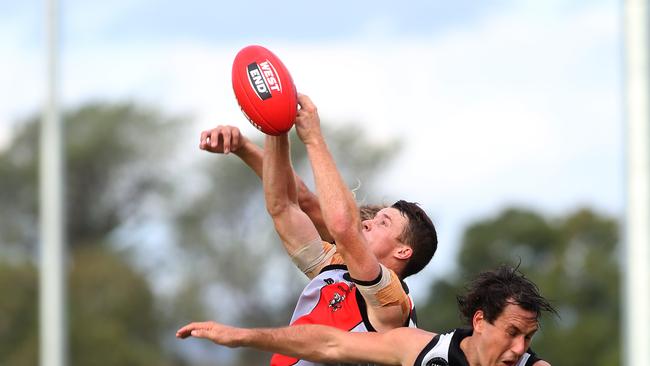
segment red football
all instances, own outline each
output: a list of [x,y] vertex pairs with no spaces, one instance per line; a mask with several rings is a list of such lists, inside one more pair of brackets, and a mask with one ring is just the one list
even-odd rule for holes
[[278,135],[289,131],[293,125],[297,111],[297,96],[296,89],[289,71],[276,55],[262,46],[253,45],[241,49],[234,59],[232,71],[232,83],[234,92],[239,105],[243,113],[252,124],[261,131],[270,135]]

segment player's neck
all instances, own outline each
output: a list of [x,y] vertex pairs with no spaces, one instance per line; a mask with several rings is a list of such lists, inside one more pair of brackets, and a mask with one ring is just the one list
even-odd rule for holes
[[468,366],[481,366],[479,361],[478,356],[474,342],[473,337],[469,336],[461,340],[460,344],[460,348],[468,362]]

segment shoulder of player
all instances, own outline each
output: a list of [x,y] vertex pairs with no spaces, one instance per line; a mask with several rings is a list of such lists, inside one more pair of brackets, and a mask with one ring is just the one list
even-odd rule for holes
[[398,327],[390,330],[379,334],[384,334],[390,337],[394,340],[401,343],[420,342],[425,344],[432,340],[437,334],[419,328],[405,327]]
[[437,334],[416,328],[400,327],[402,328],[396,328],[383,333],[389,340],[394,349],[398,350],[402,364],[410,365],[414,364],[416,359],[422,351],[431,341]]

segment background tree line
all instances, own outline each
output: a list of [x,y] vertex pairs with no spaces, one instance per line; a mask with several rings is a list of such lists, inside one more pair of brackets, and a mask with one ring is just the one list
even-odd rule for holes
[[[246,326],[274,326],[287,324],[297,296],[306,281],[288,260],[265,212],[260,180],[234,157],[210,156],[195,150],[200,159],[186,157],[181,142],[198,142],[198,131],[192,131],[189,118],[166,115],[155,108],[129,103],[92,103],[66,112],[63,119],[66,131],[66,183],[69,307],[70,365],[266,365],[268,353],[221,349],[204,342],[179,342],[172,337],[178,326],[197,319],[213,319]],[[508,208],[490,218],[482,218],[468,227],[460,244],[456,272],[433,282],[428,300],[418,304],[420,325],[426,329],[441,331],[459,325],[454,299],[464,282],[480,271],[505,262],[519,264],[523,272],[540,285],[541,291],[557,305],[562,319],[545,319],[535,341],[535,349],[555,365],[605,365],[619,363],[619,267],[617,249],[619,230],[616,219],[585,209],[552,218],[525,208]],[[20,123],[8,147],[0,153],[0,365],[22,366],[38,364],[38,163],[39,119],[35,116]],[[377,197],[374,180],[396,152],[397,141],[379,143],[369,140],[353,126],[326,130],[332,151],[351,187],[363,182],[356,198],[370,202]],[[304,153],[300,143],[293,143],[293,162],[306,180],[311,180]]]

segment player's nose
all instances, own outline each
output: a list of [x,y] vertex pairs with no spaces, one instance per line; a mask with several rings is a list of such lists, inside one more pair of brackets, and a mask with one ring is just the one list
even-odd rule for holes
[[526,344],[525,339],[522,335],[521,337],[516,337],[513,342],[511,349],[511,350],[517,357],[521,357],[524,353],[526,349]]

